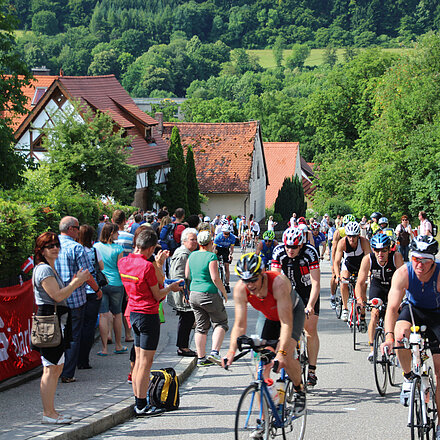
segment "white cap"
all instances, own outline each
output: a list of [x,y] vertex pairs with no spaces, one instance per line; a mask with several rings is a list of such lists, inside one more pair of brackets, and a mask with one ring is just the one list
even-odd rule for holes
[[204,222],[210,222],[210,220],[211,220],[209,216],[205,216],[204,218]]

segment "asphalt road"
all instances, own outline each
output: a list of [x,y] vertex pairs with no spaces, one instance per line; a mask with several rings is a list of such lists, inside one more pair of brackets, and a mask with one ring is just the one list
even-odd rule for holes
[[[400,405],[399,396],[400,388],[388,388],[387,396],[383,398],[378,395],[375,385],[372,365],[366,360],[368,353],[367,334],[360,335],[359,351],[354,352],[352,346],[352,336],[346,324],[337,320],[329,304],[330,264],[325,260],[322,265],[321,311],[319,323],[321,346],[317,369],[318,385],[308,396],[308,415],[305,439],[395,439],[409,438],[410,432],[406,426],[407,409]],[[166,413],[158,417],[146,419],[133,419],[95,438],[100,439],[118,438],[131,439],[145,438],[178,439],[232,439],[234,435],[233,427],[236,407],[242,391],[252,380],[253,368],[249,359],[237,361],[229,372],[216,366],[197,368],[181,389],[181,406],[178,411]],[[256,315],[251,311],[247,334],[252,334],[255,327]],[[229,300],[227,307],[231,327],[233,323],[233,301]],[[222,347],[225,352],[228,346],[228,334]],[[400,370],[395,374],[400,384]]]

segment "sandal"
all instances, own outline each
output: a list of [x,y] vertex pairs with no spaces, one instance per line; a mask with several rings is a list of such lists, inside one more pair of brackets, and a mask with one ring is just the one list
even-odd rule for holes
[[185,350],[178,348],[177,350],[177,354],[178,356],[191,357],[196,357],[197,355],[198,354],[194,351],[190,349]]
[[122,354],[128,351],[128,348],[126,347],[122,347],[122,349],[118,350],[114,350],[114,353],[117,354]]
[[61,382],[64,383],[72,383],[76,382],[76,378],[72,377],[73,378],[65,377],[61,377]]

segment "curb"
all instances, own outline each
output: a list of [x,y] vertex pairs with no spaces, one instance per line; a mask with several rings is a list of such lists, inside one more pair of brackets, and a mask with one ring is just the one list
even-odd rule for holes
[[[118,403],[91,415],[76,422],[71,425],[64,426],[37,436],[32,439],[47,440],[51,439],[64,440],[80,440],[92,437],[108,430],[119,424],[123,423],[130,419],[134,416],[133,407],[133,396]],[[179,385],[182,385],[187,379],[195,368],[197,362],[197,358],[193,358],[188,364],[182,372],[178,374]]]
[[43,367],[44,366],[40,365],[28,371],[17,376],[12,377],[0,382],[0,392],[5,391],[11,388],[16,387],[33,379],[41,377],[43,371]]

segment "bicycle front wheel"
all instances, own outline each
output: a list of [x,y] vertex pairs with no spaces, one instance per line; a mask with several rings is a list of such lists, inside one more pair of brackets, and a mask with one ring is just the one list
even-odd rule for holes
[[285,400],[283,408],[282,416],[284,423],[282,430],[283,440],[289,439],[293,440],[294,439],[302,440],[304,437],[307,418],[307,400],[304,412],[300,415],[295,415],[294,411],[295,403],[295,392],[293,384],[290,379],[286,378],[286,389]]
[[235,440],[240,440],[256,438],[260,438],[265,440],[269,440],[270,426],[270,419],[267,398],[259,391],[257,384],[252,384],[246,388],[241,397],[237,409],[235,421]]
[[358,328],[358,319],[357,306],[355,301],[353,299],[352,303],[351,316],[351,327],[353,334],[353,348],[356,352],[357,349],[356,344],[356,335]]
[[337,319],[339,319],[341,318],[342,310],[343,305],[342,302],[341,294],[339,284],[336,288],[335,295],[335,311]]
[[388,354],[387,358],[388,370],[388,379],[391,386],[396,386],[396,377],[397,357],[394,351],[393,353]]
[[389,366],[388,361],[386,356],[382,354],[380,346],[385,341],[384,332],[382,328],[377,328],[375,332],[374,338],[373,353],[374,354],[373,359],[374,372],[376,385],[378,391],[381,396],[385,396],[387,385],[387,375]]
[[429,388],[430,386],[429,395],[429,401],[427,405],[427,413],[428,423],[427,430],[426,435],[427,433],[427,439],[435,440],[436,436],[437,409],[435,398],[436,389],[433,372],[430,366],[428,371],[429,381]]
[[410,405],[410,421],[409,425],[411,432],[411,440],[421,439],[425,439],[425,433],[423,423],[422,405],[424,405],[421,396],[421,381],[419,377],[413,379],[411,390]]

